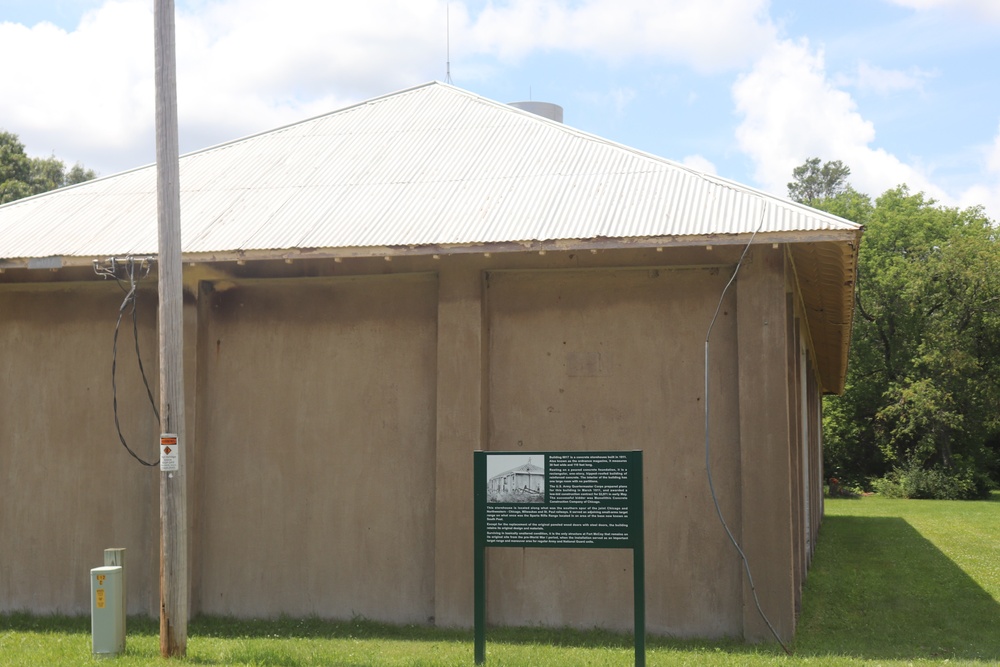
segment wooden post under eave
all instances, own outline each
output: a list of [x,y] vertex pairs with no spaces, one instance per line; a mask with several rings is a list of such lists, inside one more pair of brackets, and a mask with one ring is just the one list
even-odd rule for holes
[[161,433],[177,434],[177,470],[160,472],[160,650],[163,657],[182,657],[186,654],[188,610],[187,524],[186,497],[186,456],[183,378],[183,309],[180,214],[179,162],[176,86],[176,66],[173,0],[154,0],[157,185],[159,254],[158,258],[160,393]]

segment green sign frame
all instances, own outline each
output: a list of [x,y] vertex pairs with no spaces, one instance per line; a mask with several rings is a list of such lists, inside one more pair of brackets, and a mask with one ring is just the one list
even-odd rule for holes
[[475,451],[473,459],[474,487],[474,593],[475,665],[485,664],[486,590],[485,552],[487,548],[524,547],[567,548],[620,548],[633,550],[635,666],[645,666],[645,585],[642,451],[575,451],[493,452]]

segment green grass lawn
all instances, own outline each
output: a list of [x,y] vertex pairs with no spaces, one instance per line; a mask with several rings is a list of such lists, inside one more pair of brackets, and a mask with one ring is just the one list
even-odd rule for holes
[[[647,643],[647,665],[816,665],[987,665],[1000,665],[1000,493],[987,502],[965,502],[865,499],[829,500],[817,552],[806,586],[793,658],[774,646],[749,646],[736,642],[692,642],[650,638]],[[393,627],[361,620],[333,623],[313,619],[265,621],[197,618],[190,623],[187,664],[275,666],[464,666],[473,664],[472,633],[420,627]],[[35,617],[17,614],[0,616],[0,665],[164,665],[158,653],[158,625],[147,619],[130,618],[127,654],[111,660],[95,660],[91,656],[89,618]],[[488,666],[623,666],[633,664],[632,639],[614,633],[535,629],[491,629],[488,634],[487,661]]]
[[796,644],[798,655],[848,655],[874,659],[920,659],[933,662],[965,660],[997,665],[1000,657],[1000,495],[994,494],[991,501],[981,502],[864,499],[828,501],[819,547],[807,584]]

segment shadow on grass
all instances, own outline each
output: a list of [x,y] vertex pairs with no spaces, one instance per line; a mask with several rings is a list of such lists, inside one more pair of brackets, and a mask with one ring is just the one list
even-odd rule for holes
[[804,604],[798,627],[796,653],[801,656],[843,655],[872,659],[972,659],[992,661],[1000,658],[1000,605],[968,575],[905,520],[891,517],[828,516],[824,519],[823,532],[803,596]]

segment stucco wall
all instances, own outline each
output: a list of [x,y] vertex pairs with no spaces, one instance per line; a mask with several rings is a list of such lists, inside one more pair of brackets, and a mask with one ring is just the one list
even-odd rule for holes
[[199,608],[206,613],[269,617],[280,613],[348,618],[357,615],[397,622],[426,622],[433,616],[434,438],[436,327],[436,279],[430,274],[413,277],[369,277],[245,284],[228,291],[208,293],[201,303],[204,324],[198,438],[202,466],[200,516],[197,543],[200,577]]
[[[191,600],[194,613],[270,616],[284,613],[468,626],[472,623],[472,456],[473,450],[641,449],[645,451],[647,628],[657,634],[766,638],[733,550],[715,516],[704,469],[704,344],[707,328],[741,247],[583,253],[532,253],[304,262],[219,267],[192,277],[185,312]],[[87,612],[87,573],[108,546],[129,548],[129,612],[157,613],[158,473],[139,467],[118,445],[110,407],[111,335],[122,293],[113,285],[81,277],[59,285],[47,271],[47,285],[13,284],[0,275],[0,439],[0,564],[0,610]],[[794,287],[783,247],[755,248],[722,305],[711,344],[712,467],[722,509],[750,558],[763,603],[784,638],[791,637],[805,564],[802,447],[819,455],[819,407],[808,363],[795,363],[809,343],[804,327],[796,334]],[[632,627],[632,562],[628,551],[489,549],[489,623]],[[119,356],[120,406],[128,436],[155,456],[156,430],[135,368],[130,339],[124,331]],[[140,312],[147,371],[155,378],[154,294],[147,293]],[[810,484],[810,531],[815,534],[821,501]]]
[[[103,565],[104,548],[126,547],[129,560],[128,613],[155,613],[158,602],[158,470],[138,464],[121,446],[114,425],[111,383],[113,332],[123,294],[114,283],[0,286],[0,537],[0,611],[29,610],[39,613],[89,613],[89,569]],[[122,319],[117,358],[118,411],[123,433],[133,450],[147,461],[157,461],[159,431],[136,364],[130,309]],[[138,320],[143,361],[155,397],[157,390],[156,291],[143,290],[139,296]],[[187,378],[193,379],[193,359],[188,354]]]
[[[577,450],[637,449],[644,450],[645,490],[647,628],[657,633],[726,635],[740,633],[742,608],[738,565],[715,516],[704,472],[704,338],[728,275],[716,269],[638,269],[549,272],[494,272],[489,274],[489,450]],[[632,629],[632,556],[630,551],[560,549],[494,549],[488,551],[488,618],[498,624],[598,626]],[[739,512],[739,477],[734,294],[729,293],[712,337],[713,472],[725,513],[735,518]]]

